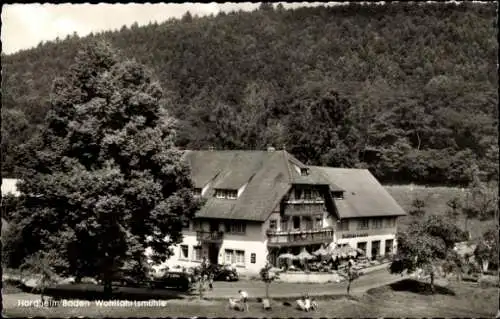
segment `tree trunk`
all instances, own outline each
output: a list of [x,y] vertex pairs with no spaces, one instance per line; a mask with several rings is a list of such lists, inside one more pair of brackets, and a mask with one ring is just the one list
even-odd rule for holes
[[269,299],[269,288],[270,284],[268,283],[266,283],[266,299]]
[[421,143],[421,139],[419,134],[417,130],[416,133],[416,134],[418,141],[417,150],[420,150]]
[[483,273],[488,271],[489,265],[489,261],[485,259],[486,260],[482,260],[482,271]]
[[110,279],[105,279],[104,282],[104,293],[105,297],[111,297],[112,295],[112,283]]
[[348,280],[347,291],[348,296],[350,293],[351,280]]
[[468,230],[468,217],[465,217],[465,222],[464,229],[466,233]]
[[431,293],[433,294],[435,293],[434,280],[434,274],[433,270],[430,274],[430,281]]

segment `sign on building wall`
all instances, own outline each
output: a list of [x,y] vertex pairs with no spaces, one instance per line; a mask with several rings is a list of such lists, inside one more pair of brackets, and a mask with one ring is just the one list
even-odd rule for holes
[[342,237],[344,239],[350,238],[367,237],[369,236],[369,234],[363,233],[361,234],[343,234]]

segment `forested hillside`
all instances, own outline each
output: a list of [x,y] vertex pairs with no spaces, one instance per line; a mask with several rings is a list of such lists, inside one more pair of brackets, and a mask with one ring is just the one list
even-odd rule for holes
[[302,8],[291,10],[265,5],[253,12],[239,12],[199,18],[187,14],[181,19],[140,27],[136,26],[83,38],[73,36],[8,56],[2,55],[2,169],[4,175],[15,175],[16,148],[38,131],[47,110],[52,81],[69,67],[82,43],[101,38],[109,40],[125,56],[134,58],[152,69],[165,90],[165,105],[178,120],[177,146],[192,149],[263,149],[270,145],[285,149],[309,164],[352,167],[368,167],[384,183],[413,183],[451,185],[466,184],[469,180],[468,168],[477,164],[486,178],[496,178],[498,171],[498,102],[496,4],[395,4],[363,6],[359,4],[331,7]]

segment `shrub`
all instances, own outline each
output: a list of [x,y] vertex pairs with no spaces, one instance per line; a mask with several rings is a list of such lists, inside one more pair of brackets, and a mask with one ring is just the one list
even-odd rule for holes
[[499,285],[499,277],[497,276],[484,275],[480,277],[478,281],[479,285],[483,288],[490,287],[498,287]]

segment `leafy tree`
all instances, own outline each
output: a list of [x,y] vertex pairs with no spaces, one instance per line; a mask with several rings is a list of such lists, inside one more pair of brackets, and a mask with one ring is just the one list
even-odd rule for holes
[[[210,145],[220,148],[262,149],[265,144],[283,145],[295,155],[316,165],[356,166],[365,165],[383,182],[467,186],[468,177],[465,169],[476,163],[490,181],[498,180],[498,89],[496,25],[497,7],[491,3],[458,4],[452,3],[428,3],[423,6],[400,4],[373,5],[353,4],[346,6],[285,9],[278,5],[275,11],[270,3],[262,3],[261,10],[232,12],[197,18],[187,13],[182,19],[171,19],[162,23],[92,34],[87,37],[45,42],[36,48],[2,56],[2,114],[7,109],[23,111],[31,129],[42,123],[49,109],[48,98],[53,80],[69,67],[80,46],[98,38],[110,41],[127,55],[152,68],[172,103],[166,102],[168,111],[177,118],[178,146],[193,149],[206,148]],[[332,88],[351,105],[345,113],[321,102]],[[13,151],[2,152],[3,171],[13,176],[20,162],[12,160]],[[9,129],[7,147],[15,147],[25,142]],[[330,124],[331,113],[348,117],[348,121]],[[313,83],[321,89],[319,95],[311,94]],[[257,97],[255,106],[247,107],[251,96]],[[313,105],[319,106],[316,111],[310,112]],[[222,113],[227,119],[215,119]]]
[[30,128],[30,124],[23,111],[11,108],[2,108],[1,117],[2,117],[1,134],[2,134],[1,145],[2,176],[7,177],[14,177],[14,171],[17,166],[14,159],[19,145],[27,141],[32,133],[33,129]]
[[350,293],[350,289],[353,281],[354,281],[360,277],[360,273],[352,267],[351,263],[348,263],[347,272],[347,292],[348,296]]
[[64,259],[59,256],[58,252],[52,250],[48,252],[38,252],[34,254],[27,258],[20,268],[22,271],[26,271],[32,274],[38,275],[39,277],[36,284],[32,289],[38,289],[40,292],[40,296],[42,304],[45,302],[44,297],[45,291],[49,286],[58,282],[57,267],[63,266],[65,262]]
[[265,283],[266,291],[266,299],[269,299],[269,288],[271,283],[279,279],[279,273],[275,273],[271,272],[272,266],[269,262],[266,262],[266,264],[260,271],[260,276],[261,280]]
[[499,247],[498,230],[493,228],[486,231],[483,235],[482,239],[476,247],[474,254],[475,257],[482,266],[482,272],[487,271],[491,263],[497,267],[499,258],[498,249]]
[[498,216],[498,182],[493,182],[487,183],[481,180],[479,168],[475,164],[470,170],[470,182],[466,196],[463,212],[465,219],[465,228],[467,231],[468,220],[472,218],[479,218],[483,220],[488,220]]
[[467,256],[463,257],[459,255],[456,251],[449,251],[446,257],[441,265],[445,278],[447,274],[455,273],[459,281],[461,281],[463,275],[466,271],[468,267],[468,263]]
[[451,219],[451,220],[456,221],[457,217],[460,215],[461,203],[460,199],[458,197],[454,197],[451,199],[446,203],[449,208],[446,213],[448,217],[452,218]]
[[425,203],[423,200],[419,199],[416,199],[412,201],[412,208],[409,212],[410,215],[417,218],[421,218],[425,216],[426,213],[425,208]]
[[324,165],[346,167],[353,167],[358,161],[358,156],[356,149],[358,142],[358,134],[352,122],[351,115],[352,106],[348,100],[335,91],[330,89],[322,83],[314,82],[309,82],[292,94],[291,111],[288,117],[287,125],[289,136],[286,145],[293,145],[289,150],[300,159],[310,163],[320,162]]
[[403,271],[412,272],[420,268],[430,275],[430,282],[431,292],[434,293],[434,280],[439,267],[447,260],[450,261],[449,255],[452,253],[455,243],[465,240],[465,234],[453,223],[441,216],[431,215],[421,220],[417,220],[409,226],[407,230],[397,234],[398,249],[394,260],[390,266],[390,272],[401,274]]
[[213,276],[213,271],[212,267],[209,266],[206,260],[203,260],[200,267],[195,268],[194,276],[196,283],[196,289],[199,295],[200,300],[204,298],[204,294],[207,290],[208,285],[210,281],[211,276]]
[[64,272],[78,277],[93,276],[103,281],[105,291],[110,293],[112,279],[130,260],[139,265],[143,264],[146,248],[150,246],[154,253],[149,257],[156,263],[164,261],[171,255],[170,247],[182,240],[181,225],[192,217],[200,203],[192,197],[188,165],[181,160],[182,153],[173,146],[174,135],[173,120],[164,112],[161,87],[145,68],[133,61],[122,61],[107,43],[97,42],[86,47],[80,52],[65,78],[55,81],[51,99],[52,107],[47,117],[47,126],[40,136],[24,147],[21,159],[25,164],[19,185],[21,206],[14,221],[21,226],[26,254],[56,250],[67,263]]

